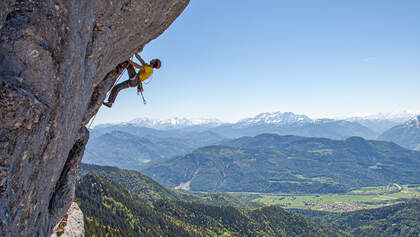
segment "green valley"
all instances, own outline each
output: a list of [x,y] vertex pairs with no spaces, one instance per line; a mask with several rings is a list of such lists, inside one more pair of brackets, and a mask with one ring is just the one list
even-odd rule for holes
[[231,195],[247,199],[267,205],[279,205],[288,209],[299,209],[325,211],[336,212],[344,212],[381,207],[395,204],[414,199],[420,199],[420,184],[418,185],[401,185],[401,191],[395,185],[374,187],[367,187],[344,194],[323,194],[301,195],[270,193],[255,193],[251,194],[245,193],[231,193]]
[[189,202],[184,202],[162,199],[152,202],[143,199],[133,192],[126,189],[121,185],[101,176],[87,174],[78,182],[76,192],[76,200],[84,212],[86,235],[91,236],[210,236],[348,236],[347,234],[337,231],[332,228],[325,226],[293,213],[288,212],[277,206],[269,206],[257,209],[243,210],[232,207],[211,206]]
[[[106,234],[114,236],[302,236],[304,232],[308,236],[371,236],[374,232],[381,236],[415,236],[419,233],[417,215],[418,201],[405,202],[420,198],[420,152],[406,149],[391,142],[372,141],[357,137],[341,140],[262,134],[258,136],[224,140],[221,144],[199,148],[188,154],[162,160],[143,170],[149,177],[133,170],[125,170],[114,167],[82,164],[76,194],[77,200],[85,214],[87,236],[101,236]],[[296,214],[313,218],[314,222]],[[354,223],[359,218],[368,220]]]
[[[366,187],[343,194],[319,194],[305,195],[270,193],[243,193],[213,194],[201,193],[197,196],[164,187],[150,178],[136,171],[124,170],[113,167],[82,164],[76,192],[77,201],[85,214],[87,236],[103,236],[107,234],[114,236],[303,236],[372,236],[372,232],[379,236],[411,236],[416,237],[419,232],[418,219],[420,208],[420,201],[405,202],[420,197],[420,185],[400,185],[395,183],[386,186]],[[331,228],[319,225],[300,216],[286,211],[283,208],[298,214],[306,216]],[[338,233],[333,228],[343,231]]]

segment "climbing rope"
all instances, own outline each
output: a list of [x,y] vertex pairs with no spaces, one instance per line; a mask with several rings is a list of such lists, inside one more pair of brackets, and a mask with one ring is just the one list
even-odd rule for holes
[[112,89],[107,92],[107,98],[109,94],[114,86],[117,84],[124,73],[125,69],[124,69],[120,75],[118,76],[117,80],[116,80],[111,88]]
[[143,102],[146,106],[147,102],[148,101],[146,101],[144,96],[143,93],[144,92],[140,92],[138,89],[137,94],[137,95],[141,95],[142,97]]
[[[111,89],[117,84],[124,73],[125,69],[124,69],[120,74],[117,79],[114,83],[112,87],[111,88]],[[97,115],[97,113],[96,113],[89,124],[88,129],[90,129]],[[108,98],[111,91],[110,89],[107,93],[106,98]]]
[[90,130],[92,124],[96,117],[97,113],[96,113],[92,119],[88,127],[88,130]]
[[145,104],[146,106],[147,102],[144,97],[143,92],[141,92],[142,99],[144,104]]

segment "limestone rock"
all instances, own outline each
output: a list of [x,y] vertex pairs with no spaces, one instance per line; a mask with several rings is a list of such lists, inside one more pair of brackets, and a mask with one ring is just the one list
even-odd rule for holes
[[98,110],[108,91],[116,80],[118,75],[116,67],[149,42],[159,36],[171,24],[187,5],[190,0],[92,0],[88,1],[72,0],[25,0],[2,0],[0,6],[0,163],[0,236],[48,236],[67,211],[73,199],[75,178],[89,134],[85,126]]
[[84,237],[85,235],[84,224],[84,217],[82,212],[77,204],[78,203],[73,202],[70,207],[63,219],[60,223],[55,226],[52,236],[50,237]]

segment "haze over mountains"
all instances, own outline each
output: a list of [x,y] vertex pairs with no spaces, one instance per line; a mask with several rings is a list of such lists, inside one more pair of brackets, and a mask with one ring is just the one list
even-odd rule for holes
[[341,119],[350,121],[357,122],[369,128],[375,132],[379,134],[384,132],[389,129],[395,126],[403,123],[412,118],[416,116],[416,113],[410,113],[405,111],[398,113],[382,113],[363,116],[353,116],[341,118]]
[[224,139],[224,137],[208,130],[199,131],[163,130],[159,130],[143,127],[138,127],[131,124],[119,124],[117,125],[107,126],[94,129],[87,145],[83,161],[87,163],[116,166],[122,168],[139,170],[149,165],[177,155],[188,153],[199,147],[217,143]]
[[[151,165],[172,157],[185,154],[204,146],[220,144],[222,140],[230,138],[238,138],[244,136],[256,136],[263,133],[272,133],[282,135],[292,135],[310,137],[321,137],[340,140],[355,136],[362,137],[366,139],[376,139],[379,135],[380,140],[392,141],[404,147],[411,149],[420,149],[420,130],[414,121],[393,128],[397,123],[410,115],[406,113],[394,115],[384,114],[365,117],[352,117],[347,120],[321,119],[312,119],[305,115],[299,115],[289,112],[276,112],[274,113],[262,113],[254,117],[243,119],[235,123],[224,123],[216,119],[195,119],[177,118],[165,120],[155,120],[146,118],[136,119],[126,123],[97,125],[91,131],[90,139],[88,143],[84,157],[84,162],[102,165],[110,165],[124,168],[140,170]],[[378,132],[389,129],[382,135]],[[404,129],[403,133],[398,131]]]
[[127,124],[131,124],[140,127],[146,127],[163,130],[184,128],[194,126],[209,127],[213,127],[222,124],[222,120],[205,118],[199,119],[195,119],[179,118],[175,117],[170,119],[159,119],[141,118],[135,119],[128,122]]
[[[295,135],[325,137],[338,139],[353,136],[361,136],[367,138],[375,138],[388,129],[404,122],[415,116],[415,114],[405,112],[398,114],[392,114],[388,113],[364,116],[352,117],[337,119],[324,118],[318,119],[312,119],[305,115],[295,114],[291,112],[275,112],[271,113],[261,113],[253,117],[242,119],[234,123],[225,123],[217,119],[207,118],[201,119],[175,118],[163,120],[159,119],[141,118],[135,119],[129,122],[114,124],[103,124],[95,126],[94,132],[106,130],[118,126],[128,126],[150,128],[160,130],[171,130],[196,131],[209,130],[218,132],[222,135],[229,137],[238,137],[246,135],[256,135],[267,132],[277,133],[283,135]],[[338,129],[337,133],[330,133],[323,130]]]

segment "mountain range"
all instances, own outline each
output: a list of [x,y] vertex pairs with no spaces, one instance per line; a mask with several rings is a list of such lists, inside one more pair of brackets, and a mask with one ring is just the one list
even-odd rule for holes
[[243,137],[238,139],[226,140],[220,145],[200,148],[188,154],[176,157],[154,165],[141,171],[166,186],[173,187],[182,187],[188,190],[201,191],[242,192],[254,192],[271,193],[275,192],[292,193],[342,193],[365,186],[375,186],[386,185],[390,183],[417,183],[420,179],[420,152],[408,150],[390,142],[368,140],[358,137],[354,137],[343,140],[334,140],[323,138],[312,138],[292,136],[281,136],[274,134],[264,134],[253,137]]
[[[179,191],[214,192],[303,193],[345,193],[360,187],[386,185],[390,183],[416,184],[420,178],[420,151],[413,151],[420,148],[420,115],[401,124],[392,118],[350,118],[346,120],[312,119],[307,116],[290,113],[263,113],[253,117],[228,124],[212,119],[195,120],[179,119],[156,121],[149,119],[138,119],[128,123],[100,125],[91,130],[91,137],[84,156],[84,162],[117,166],[122,168],[140,170],[173,190],[165,187],[141,173],[110,167],[82,164],[76,192],[77,201],[85,214],[87,235],[139,236],[254,236],[300,236],[311,233],[315,236],[348,236],[345,231],[355,236],[415,236],[419,234],[418,201],[374,210],[365,210],[341,214],[324,214],[311,216],[322,225],[286,211],[279,207],[263,207],[259,204],[235,198],[224,193],[215,193],[198,196]],[[377,138],[384,141],[375,141],[363,138]]]
[[[387,115],[380,115],[372,117],[353,117],[348,119],[353,121],[342,120],[322,119],[314,120],[304,115],[299,115],[289,112],[262,113],[254,117],[241,120],[236,123],[223,123],[215,119],[188,120],[184,118],[167,120],[138,119],[127,123],[98,125],[91,129],[90,139],[87,146],[83,160],[87,163],[103,165],[108,165],[139,170],[139,171],[151,165],[176,156],[185,154],[201,147],[219,144],[223,139],[247,136],[254,136],[264,133],[273,133],[281,135],[293,135],[311,137],[321,137],[333,139],[344,139],[354,136],[358,136],[367,139],[376,139],[380,133],[374,131],[380,131],[391,126],[395,125],[395,121],[402,120],[401,116],[394,117]],[[393,127],[379,136],[379,140],[392,141],[409,149],[420,149],[420,130],[415,118],[408,122]]]
[[[297,114],[290,112],[265,112],[252,117],[242,119],[234,123],[227,123],[215,118],[202,118],[194,119],[173,117],[175,118],[163,119],[141,118],[134,119],[128,122],[116,124],[101,124],[94,127],[100,128],[117,125],[130,125],[138,127],[144,127],[162,130],[177,129],[182,129],[192,127],[210,128],[222,125],[230,124],[237,128],[239,127],[252,126],[264,124],[272,124],[281,125],[297,123],[297,122],[304,123],[314,122],[316,120],[302,114]],[[400,113],[383,113],[360,116],[356,116],[338,117],[332,120],[343,120],[353,122],[358,122],[376,132],[381,133],[390,128],[396,125],[403,123],[412,118],[417,114],[404,111]]]
[[235,123],[234,127],[243,127],[259,125],[264,124],[273,124],[280,125],[296,123],[305,123],[312,122],[312,119],[305,115],[298,115],[291,112],[283,112],[285,113],[277,112],[271,113],[265,112],[267,113],[261,113],[255,116],[256,117],[247,118],[240,120],[236,123]]
[[197,126],[206,127],[210,128],[222,124],[221,120],[209,118],[191,119],[174,117],[176,118],[164,119],[158,119],[142,118],[134,119],[125,124],[128,124],[139,127],[146,127],[163,130],[176,129]]
[[419,115],[402,124],[395,126],[388,130],[378,137],[379,140],[383,140],[395,142],[395,143],[407,148],[415,150],[420,150],[420,115]]
[[[266,122],[257,120],[252,123],[248,121],[235,123],[236,124],[225,124],[212,128],[211,131],[212,131],[226,137],[233,138],[244,136],[253,136],[265,133],[275,133],[281,135],[290,135],[314,137],[322,137],[334,139],[343,139],[354,136],[359,136],[367,138],[374,138],[377,134],[368,128],[356,122],[352,122],[343,120],[321,119],[313,120],[304,120],[306,119],[299,120],[300,116],[299,115],[296,122]],[[273,121],[282,121],[281,117]],[[290,121],[289,118],[285,121]]]
[[305,115],[288,112],[274,112],[272,113],[261,113],[253,117],[243,119],[233,123],[224,123],[217,119],[200,119],[174,118],[164,120],[145,118],[138,118],[126,123],[112,124],[103,124],[95,126],[94,131],[120,130],[126,128],[149,128],[168,131],[175,133],[190,131],[200,131],[209,130],[230,138],[236,138],[242,136],[254,136],[263,133],[276,133],[282,135],[291,135],[321,137],[337,139],[344,139],[353,136],[360,136],[369,139],[375,138],[382,133],[387,130],[406,121],[415,115],[406,112],[401,114],[380,114],[361,117],[350,117],[339,119],[312,119]]

